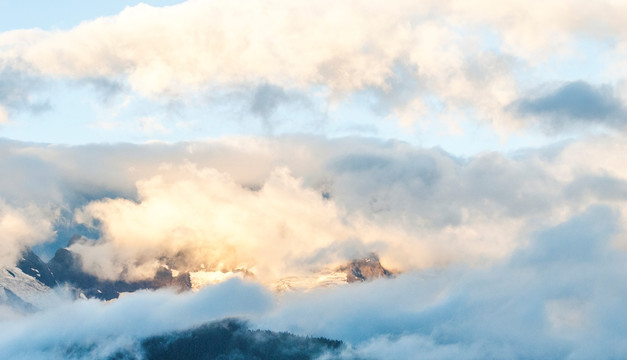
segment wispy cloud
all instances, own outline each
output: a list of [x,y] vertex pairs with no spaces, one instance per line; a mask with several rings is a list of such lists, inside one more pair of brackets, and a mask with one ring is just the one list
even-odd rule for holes
[[0,61],[0,123],[9,121],[9,111],[25,111],[33,113],[39,113],[45,111],[50,110],[51,106],[48,99],[36,95],[41,95],[45,82],[40,77],[30,73],[9,65],[4,61]]

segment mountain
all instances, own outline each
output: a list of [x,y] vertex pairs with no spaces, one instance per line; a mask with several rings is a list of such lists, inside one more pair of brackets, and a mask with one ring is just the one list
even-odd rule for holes
[[[141,289],[155,289],[165,287],[173,287],[182,291],[192,289],[197,289],[204,286],[225,280],[231,277],[255,277],[245,269],[236,269],[230,272],[222,272],[202,271],[173,275],[173,271],[163,266],[158,272],[153,279],[134,282],[102,280],[83,271],[80,255],[72,252],[66,248],[58,249],[54,256],[47,265],[54,275],[54,279],[60,284],[66,283],[79,290],[87,297],[93,297],[105,300],[116,299],[122,292],[132,292]],[[367,281],[383,277],[393,277],[392,273],[382,266],[377,255],[373,253],[366,257],[354,260],[336,269],[322,271],[308,276],[290,277],[283,278],[273,285],[278,292],[293,289],[304,289]]]
[[[24,251],[16,266],[12,268],[0,268],[0,302],[22,311],[30,311],[37,308],[36,299],[54,287],[67,284],[70,288],[75,290],[77,296],[107,300],[118,298],[123,292],[132,292],[142,289],[156,289],[166,287],[172,287],[182,291],[194,289],[213,283],[223,281],[233,276],[255,277],[245,269],[236,269],[228,273],[202,271],[180,274],[164,266],[160,268],[152,279],[131,282],[120,280],[104,280],[84,271],[80,255],[66,248],[56,250],[55,256],[46,264],[30,249]],[[357,259],[335,269],[328,269],[305,276],[283,278],[273,285],[278,292],[293,289],[305,290],[320,287],[367,281],[378,278],[394,276],[391,272],[382,266],[377,255],[373,253],[363,258]],[[67,247],[80,240],[80,236],[72,236]]]
[[24,274],[31,276],[50,288],[57,286],[58,284],[48,265],[41,260],[31,249],[26,249],[23,253],[21,259],[18,261],[17,266]]
[[364,258],[354,260],[348,264],[339,268],[338,271],[346,274],[346,280],[348,283],[357,282],[361,282],[377,278],[386,277],[388,278],[393,276],[393,274],[382,266],[377,255],[372,252],[370,255]]
[[47,294],[51,291],[50,287],[42,282],[32,275],[24,273],[21,268],[17,267],[0,267],[0,305],[4,305],[8,306],[14,310],[23,313],[35,311],[43,305]]
[[149,280],[130,282],[119,280],[104,280],[83,271],[81,256],[65,248],[57,250],[57,251],[52,259],[48,262],[47,266],[54,275],[56,282],[60,284],[66,283],[73,287],[89,298],[97,298],[103,300],[111,300],[119,297],[120,293],[127,292],[133,292],[142,289],[156,289],[166,287],[173,287],[182,290],[186,290],[191,289],[191,281],[188,273],[183,273],[175,277],[170,269],[163,267],[156,273],[153,279]]
[[156,289],[166,287],[172,287],[182,290],[191,289],[190,275],[186,273],[174,276],[171,270],[164,268],[158,270],[153,279],[133,282],[102,280],[95,276],[84,272],[80,256],[65,248],[58,250],[53,258],[47,263],[43,262],[31,249],[26,249],[14,267],[0,267],[0,305],[7,305],[18,312],[31,312],[38,309],[46,295],[54,287],[67,284],[79,296],[109,300],[117,298],[122,292],[132,292],[142,289]]
[[388,278],[393,277],[393,273],[382,266],[377,255],[372,253],[366,257],[353,260],[344,265],[334,269],[327,269],[309,276],[291,277],[287,277],[280,280],[274,284],[274,288],[278,291],[295,290],[295,289],[304,290],[321,287],[340,285],[349,283],[369,281],[379,278]]

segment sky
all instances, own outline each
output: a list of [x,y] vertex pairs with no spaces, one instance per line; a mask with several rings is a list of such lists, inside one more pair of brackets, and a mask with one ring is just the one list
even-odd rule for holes
[[[345,358],[405,358],[418,352],[429,359],[472,358],[625,358],[627,351],[621,340],[625,330],[627,290],[624,285],[627,238],[627,2],[614,0],[590,1],[455,0],[343,1],[234,0],[59,2],[0,0],[0,257],[0,266],[12,267],[24,249],[32,246],[46,261],[76,233],[84,236],[69,247],[82,257],[84,271],[105,279],[139,280],[151,278],[161,265],[180,271],[248,269],[254,279],[235,279],[184,295],[165,290],[128,294],[110,305],[55,292],[49,306],[29,316],[0,307],[0,320],[21,331],[0,330],[0,353],[15,358],[63,358],[62,347],[79,342],[94,344],[92,357],[105,356],[156,332],[178,330],[227,316],[242,316],[259,328],[346,340]],[[374,252],[397,277],[367,283],[276,294],[273,286],[282,279],[327,271]],[[77,310],[58,333],[41,332],[35,342],[24,335],[63,319],[69,308]],[[123,320],[138,311],[155,324],[152,331]],[[186,308],[182,319],[161,310],[162,302],[169,309]],[[249,300],[215,307],[235,295]],[[98,313],[85,324],[80,314]],[[211,308],[201,319],[193,315]]]
[[[255,136],[306,133],[330,137],[359,136],[400,139],[418,146],[439,147],[463,157],[485,151],[509,151],[528,146],[540,146],[617,126],[598,119],[578,118],[578,126],[557,126],[562,101],[560,90],[572,83],[582,82],[581,97],[610,102],[622,98],[621,68],[620,11],[612,11],[611,5],[600,5],[590,14],[574,11],[575,3],[526,5],[515,0],[494,10],[487,0],[470,6],[461,2],[401,2],[391,9],[384,2],[286,5],[276,2],[231,4],[195,1],[179,4],[170,0],[146,3],[115,1],[95,5],[77,1],[48,4],[35,1],[1,2],[3,75],[1,136],[22,141],[68,144],[199,140],[239,134]],[[524,104],[556,95],[545,110]],[[601,14],[611,18],[602,25],[595,20]],[[309,11],[320,14],[302,21]],[[596,111],[611,111],[598,104]],[[429,19],[430,12],[443,14]]]

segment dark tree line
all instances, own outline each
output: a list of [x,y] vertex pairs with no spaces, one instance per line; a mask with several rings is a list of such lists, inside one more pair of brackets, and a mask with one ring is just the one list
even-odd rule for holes
[[[250,330],[245,322],[233,319],[227,319],[221,321],[210,323],[194,329],[147,338],[141,342],[141,350],[145,359],[150,360],[167,360],[171,359],[204,360],[214,359],[219,360],[261,360],[272,359],[303,360],[314,359],[326,353],[337,355],[343,346],[341,341],[318,337],[308,337],[298,336],[285,332],[274,332],[267,330]],[[136,354],[120,352],[111,359],[116,360],[136,359]]]

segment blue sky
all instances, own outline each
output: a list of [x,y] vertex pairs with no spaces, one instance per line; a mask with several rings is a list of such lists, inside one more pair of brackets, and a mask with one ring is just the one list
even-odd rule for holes
[[[69,29],[77,25],[81,22],[94,19],[98,17],[116,15],[127,6],[135,6],[143,1],[113,1],[89,3],[77,0],[72,1],[66,0],[53,3],[43,1],[33,0],[19,1],[1,0],[0,5],[1,12],[0,19],[0,30],[7,31],[18,29],[37,28],[48,30],[63,30]],[[181,1],[153,1],[147,2],[143,2],[155,6],[160,6],[173,5]]]

